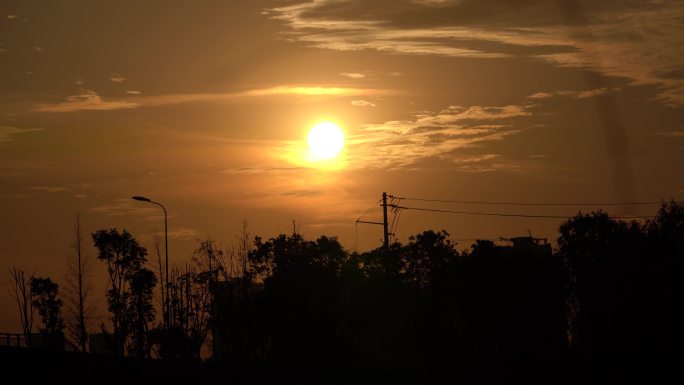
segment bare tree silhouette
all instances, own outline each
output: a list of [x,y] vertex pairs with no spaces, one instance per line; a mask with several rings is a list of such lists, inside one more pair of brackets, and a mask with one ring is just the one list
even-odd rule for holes
[[10,281],[7,285],[7,289],[11,297],[15,300],[22,329],[27,345],[30,344],[35,308],[31,296],[31,282],[34,277],[34,273],[28,274],[24,270],[20,270],[13,266],[9,269]]
[[93,260],[86,252],[81,227],[80,213],[77,213],[74,228],[74,241],[72,245],[74,253],[68,257],[67,273],[65,277],[64,297],[65,305],[64,312],[68,341],[81,352],[87,352],[88,327],[94,318],[95,306],[91,301]]

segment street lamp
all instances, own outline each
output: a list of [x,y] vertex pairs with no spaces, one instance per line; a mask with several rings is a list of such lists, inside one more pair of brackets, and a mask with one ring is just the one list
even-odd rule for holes
[[[169,277],[168,254],[168,236],[167,213],[166,208],[160,203],[154,201],[148,198],[141,196],[133,196],[132,199],[137,201],[148,202],[160,206],[163,210],[164,214],[165,236],[165,279],[166,293],[165,297],[162,292],[162,298],[164,305],[164,313],[163,315],[165,328],[168,328],[169,306],[168,298],[169,296],[168,289],[169,291]],[[162,285],[162,289],[164,289],[164,285]]]

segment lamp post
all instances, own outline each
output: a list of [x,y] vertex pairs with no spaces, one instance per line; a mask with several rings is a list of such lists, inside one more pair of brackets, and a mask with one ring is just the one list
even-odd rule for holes
[[168,329],[169,305],[169,292],[168,294],[169,287],[169,277],[168,254],[168,236],[167,213],[166,208],[160,203],[152,200],[148,198],[141,196],[133,196],[132,199],[134,200],[151,203],[159,206],[163,209],[164,215],[165,237],[165,285],[162,285],[162,291],[164,291],[164,286],[166,286],[165,290],[167,295],[162,294],[162,298],[164,309],[163,308],[164,327]]

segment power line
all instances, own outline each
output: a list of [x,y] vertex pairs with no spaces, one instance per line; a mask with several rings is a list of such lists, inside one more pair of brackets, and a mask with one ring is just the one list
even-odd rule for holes
[[[388,248],[388,237],[391,231],[392,236],[396,238],[395,232],[398,227],[401,216],[403,210],[410,210],[454,214],[517,218],[558,219],[570,219],[575,217],[575,215],[556,215],[486,212],[455,210],[451,210],[432,208],[401,206],[395,203],[404,200],[408,200],[432,202],[470,204],[493,205],[534,206],[615,206],[666,204],[666,202],[634,202],[612,203],[578,203],[574,202],[552,203],[497,202],[485,201],[476,201],[448,200],[406,197],[399,197],[383,193],[382,199],[378,202],[383,209],[383,222],[378,222],[361,220],[370,210],[370,208],[355,221],[355,251],[358,246],[358,223],[366,224],[384,225],[384,247]],[[652,219],[653,216],[630,215],[616,216],[611,216],[612,219]],[[387,207],[392,207],[393,215],[391,226],[388,222],[387,213]],[[387,202],[387,198],[390,198],[390,203]],[[680,203],[684,201],[674,201]]]
[[398,226],[400,218],[401,218],[401,213],[404,211],[401,207],[394,204],[394,198],[391,205],[393,213],[394,214],[390,228],[390,233],[395,240],[396,240],[396,230]]
[[[434,212],[458,214],[471,215],[506,217],[534,218],[557,219],[568,219],[573,218],[573,216],[547,215],[528,214],[510,213],[500,213],[482,212],[460,211],[437,209],[413,207],[396,206],[399,208],[407,210],[412,210]],[[614,219],[649,219],[653,216],[610,216]]]
[[[581,202],[583,203],[575,202],[538,203],[534,202],[529,203],[523,202],[502,202],[480,201],[451,200],[403,197],[391,196],[394,198],[401,200],[407,200],[431,202],[446,203],[471,204],[488,205],[500,205],[523,206],[619,206],[642,205],[653,205],[666,203],[665,201],[651,202],[618,202],[620,203],[612,202]],[[682,201],[676,201],[679,203]]]

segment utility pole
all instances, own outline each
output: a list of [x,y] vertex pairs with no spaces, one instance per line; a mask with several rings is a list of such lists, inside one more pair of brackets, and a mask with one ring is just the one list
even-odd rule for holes
[[387,193],[383,192],[382,196],[383,216],[384,239],[384,249],[387,251],[389,248],[389,240],[388,227],[387,206]]
[[383,191],[382,196],[382,203],[381,205],[383,209],[383,222],[362,221],[360,216],[355,222],[356,224],[360,223],[369,224],[379,225],[383,225],[384,231],[384,238],[383,247],[387,252],[389,249],[389,234],[388,229],[387,206],[387,193]]

